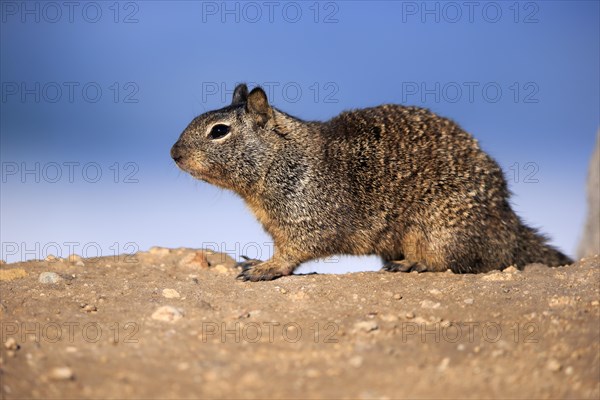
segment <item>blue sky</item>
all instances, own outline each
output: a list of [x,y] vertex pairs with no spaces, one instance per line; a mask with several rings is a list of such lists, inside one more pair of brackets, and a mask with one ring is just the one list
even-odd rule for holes
[[[427,107],[462,124],[504,168],[514,195],[512,201],[520,216],[550,235],[554,244],[573,255],[585,213],[584,185],[588,162],[599,125],[600,94],[599,1],[479,2],[470,9],[469,2],[362,2],[249,2],[149,1],[131,2],[75,2],[71,10],[61,2],[1,2],[0,68],[2,91],[0,118],[2,175],[1,206],[2,259],[14,261],[74,250],[91,256],[99,249],[103,255],[158,246],[212,247],[232,253],[268,258],[270,240],[239,198],[228,192],[197,181],[176,169],[169,156],[170,147],[194,115],[227,105],[236,82],[255,82],[268,88],[273,105],[304,119],[329,119],[343,110],[387,103],[402,103]],[[337,272],[379,268],[378,260],[370,258],[306,265],[301,271]]]

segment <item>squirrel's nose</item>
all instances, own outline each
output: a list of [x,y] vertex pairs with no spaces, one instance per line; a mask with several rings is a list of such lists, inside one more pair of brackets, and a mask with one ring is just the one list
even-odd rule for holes
[[183,158],[181,147],[176,143],[171,149],[170,153],[173,160],[177,163]]

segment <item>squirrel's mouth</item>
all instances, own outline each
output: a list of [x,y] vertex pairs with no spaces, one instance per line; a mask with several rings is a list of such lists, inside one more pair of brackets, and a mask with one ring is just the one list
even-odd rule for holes
[[183,171],[190,174],[194,178],[217,186],[224,187],[224,182],[223,175],[217,166],[213,166],[213,169],[208,167],[198,160],[183,154],[181,150],[175,146],[170,153],[176,165]]
[[196,161],[188,156],[184,155],[181,151],[177,151],[174,146],[174,150],[171,151],[172,158],[177,166],[182,170],[190,174],[196,178],[201,179],[204,175],[204,168]]
[[206,168],[190,167],[191,166],[182,167],[180,166],[181,169],[188,173],[195,178],[216,185],[220,186],[220,180],[217,173],[212,172]]
[[176,162],[179,168],[185,172],[186,172],[194,177],[194,178],[202,180],[206,180],[211,178],[211,174],[206,171],[206,170],[199,168],[195,165],[190,165],[190,163],[188,162],[179,162],[181,163]]
[[180,144],[179,140],[171,149],[170,154],[176,165],[182,170],[196,177],[196,173],[203,170],[202,166],[195,158],[186,146]]
[[177,158],[173,158],[177,167],[184,171],[193,175],[194,175],[194,169],[190,167],[190,166],[187,160],[183,157],[179,157]]

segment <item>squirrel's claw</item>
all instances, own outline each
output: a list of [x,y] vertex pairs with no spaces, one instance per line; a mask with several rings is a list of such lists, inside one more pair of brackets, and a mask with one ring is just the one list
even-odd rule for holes
[[251,259],[244,255],[240,256],[244,259],[244,261],[238,262],[235,266],[243,270],[237,275],[236,279],[240,280],[245,281],[253,280],[248,272],[255,266],[263,262],[261,260],[255,259]]
[[270,263],[255,259],[249,259],[248,257],[242,256],[245,261],[240,262],[236,265],[242,268],[242,271],[237,275],[236,279],[243,281],[250,281],[254,282],[259,281],[266,281],[278,278],[285,274],[277,268],[274,268]]
[[244,261],[238,262],[235,267],[242,268],[242,272],[251,268],[254,266],[259,264],[263,262],[262,260],[256,259],[251,259],[248,257],[244,255],[240,256],[244,259]]
[[413,262],[406,260],[399,261],[392,261],[386,262],[381,269],[390,272],[412,272],[414,271],[419,273],[428,271],[427,266],[417,262]]

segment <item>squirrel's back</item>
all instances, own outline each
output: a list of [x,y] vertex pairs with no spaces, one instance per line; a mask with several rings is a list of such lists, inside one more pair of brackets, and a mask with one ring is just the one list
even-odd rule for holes
[[[430,264],[439,265],[439,270],[447,266],[458,272],[478,272],[513,265],[522,266],[533,261],[555,266],[572,262],[569,258],[546,243],[547,239],[535,230],[525,225],[513,211],[509,202],[510,192],[499,164],[480,148],[478,141],[453,121],[439,116],[427,109],[394,105],[383,105],[376,107],[344,112],[324,124],[322,131],[324,137],[323,158],[332,177],[346,183],[344,193],[356,204],[357,225],[381,226],[379,235],[373,237],[378,243],[383,239],[382,247],[389,247],[385,240],[392,231],[401,237],[408,253],[430,253]],[[441,259],[437,256],[441,249],[452,256]],[[388,221],[399,221],[393,230],[386,226]]]

